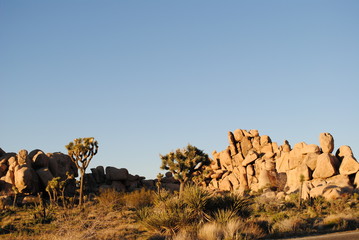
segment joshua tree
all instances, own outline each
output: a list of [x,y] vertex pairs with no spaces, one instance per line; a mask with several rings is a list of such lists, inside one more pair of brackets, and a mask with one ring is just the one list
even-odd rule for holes
[[194,146],[188,144],[188,146],[182,149],[178,149],[165,155],[160,155],[162,162],[161,169],[167,170],[171,171],[175,179],[179,180],[180,184],[180,196],[181,198],[186,183],[192,180],[195,175],[200,175],[203,171],[205,166],[207,166],[210,164],[210,160],[207,154],[200,150]]
[[76,166],[80,171],[80,196],[79,205],[82,206],[83,202],[83,194],[84,188],[83,190],[84,178],[85,172],[90,162],[94,155],[96,155],[98,150],[98,142],[93,139],[95,138],[91,137],[89,138],[78,138],[66,145],[67,151],[68,149],[68,154],[71,158],[71,159],[76,165]]

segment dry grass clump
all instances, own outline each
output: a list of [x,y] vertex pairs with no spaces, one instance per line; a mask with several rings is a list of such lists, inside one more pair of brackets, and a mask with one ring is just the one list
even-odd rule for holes
[[142,190],[139,190],[123,195],[123,201],[125,205],[126,206],[132,208],[139,209],[153,205],[155,197],[155,192],[144,188],[140,189]]
[[304,220],[297,216],[293,216],[288,218],[287,218],[277,222],[272,226],[274,232],[285,233],[294,232],[298,232],[304,224]]
[[331,214],[325,217],[319,225],[319,228],[326,229],[331,229],[337,231],[342,230],[346,230],[348,229],[353,230],[357,228],[359,224],[359,218],[351,214],[341,213],[337,213],[339,214]]

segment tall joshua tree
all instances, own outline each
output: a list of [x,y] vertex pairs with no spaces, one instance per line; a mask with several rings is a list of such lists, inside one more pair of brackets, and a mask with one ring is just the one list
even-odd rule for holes
[[173,175],[175,179],[179,180],[180,184],[180,196],[181,198],[184,188],[185,184],[190,181],[191,181],[194,176],[199,175],[203,172],[205,166],[209,166],[210,162],[208,155],[201,150],[192,145],[188,144],[188,146],[182,149],[178,149],[165,155],[160,155],[162,162],[161,169],[165,170],[169,170]]
[[90,162],[94,155],[96,155],[98,150],[98,142],[92,137],[88,138],[80,138],[74,139],[74,141],[65,146],[68,150],[68,154],[73,162],[77,165],[76,166],[80,171],[80,194],[79,205],[82,206],[83,202],[83,194],[84,188],[83,190],[85,172]]

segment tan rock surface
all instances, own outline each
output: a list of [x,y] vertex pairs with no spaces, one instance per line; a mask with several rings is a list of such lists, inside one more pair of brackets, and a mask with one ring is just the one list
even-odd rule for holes
[[338,161],[336,157],[329,153],[322,153],[322,154],[318,156],[317,162],[317,166],[314,172],[313,173],[313,178],[319,178],[323,179],[328,178],[334,176],[337,172]]
[[359,164],[353,156],[345,156],[342,161],[339,168],[339,173],[343,175],[348,175],[356,173],[359,171]]
[[332,153],[332,152],[334,148],[334,141],[333,136],[329,133],[321,133],[319,137],[320,145],[324,153]]
[[256,152],[252,150],[250,150],[246,156],[242,163],[242,166],[246,166],[251,163],[255,161],[257,158],[258,160],[258,156]]

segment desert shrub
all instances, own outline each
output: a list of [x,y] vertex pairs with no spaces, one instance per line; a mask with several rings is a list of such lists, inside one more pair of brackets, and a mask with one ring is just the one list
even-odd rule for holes
[[273,231],[277,233],[300,232],[299,231],[304,224],[304,220],[297,216],[293,216],[277,222],[273,224]]
[[249,217],[252,211],[251,207],[252,203],[251,199],[237,195],[237,194],[230,193],[228,194],[218,195],[211,197],[208,201],[207,207],[207,211],[210,216],[214,217],[214,213],[218,212],[218,210],[229,210],[235,212],[239,216],[243,218],[245,218]]
[[257,222],[253,221],[255,222],[246,222],[246,223],[243,230],[241,232],[242,239],[259,239],[265,237],[267,233],[265,228],[267,228],[268,227],[266,222],[260,221],[261,222]]
[[172,240],[197,240],[196,233],[196,231],[192,228],[181,228],[173,237],[172,235]]
[[334,231],[347,230],[351,230],[356,229],[359,225],[359,219],[356,217],[350,214],[349,215],[344,213],[339,213],[337,214],[332,214],[325,217],[320,225],[320,228],[327,229],[336,230]]
[[126,206],[132,208],[139,209],[145,207],[150,206],[154,204],[154,200],[156,193],[153,191],[142,188],[143,189],[139,190],[123,195],[123,201]]
[[222,224],[226,223],[232,220],[238,220],[239,218],[237,211],[232,209],[219,209],[213,213],[213,221],[218,222],[216,223]]
[[182,194],[182,199],[184,204],[186,204],[186,207],[190,209],[192,213],[193,218],[197,220],[198,222],[202,222],[207,217],[205,213],[206,208],[210,197],[210,194],[205,190],[200,188],[200,187],[193,185],[189,185],[191,186],[187,186]]
[[242,239],[242,235],[240,235],[244,232],[245,228],[245,224],[243,220],[241,219],[232,219],[227,222],[223,228],[224,232],[224,238],[226,239],[237,240]]
[[140,221],[148,230],[165,234],[173,234],[179,230],[180,228],[188,225],[193,222],[193,218],[190,209],[176,196],[172,196],[156,203],[153,207],[145,207],[137,210],[137,216]]
[[118,209],[123,205],[121,193],[120,193],[115,190],[111,188],[107,189],[105,189],[101,191],[99,195],[97,197],[98,207],[109,211]]
[[201,226],[198,231],[197,236],[199,240],[216,240],[223,239],[224,235],[224,233],[221,225],[215,222],[209,222],[211,223],[206,223]]

